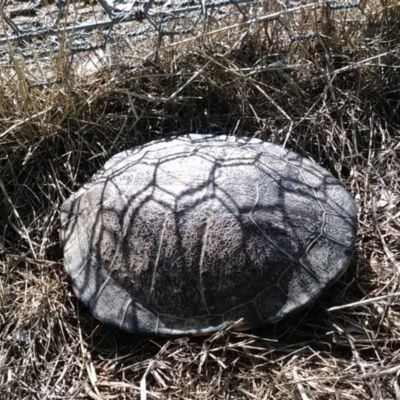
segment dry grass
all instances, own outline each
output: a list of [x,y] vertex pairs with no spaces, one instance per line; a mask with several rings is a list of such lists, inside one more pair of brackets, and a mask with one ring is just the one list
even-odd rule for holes
[[[17,58],[0,72],[0,399],[166,399],[389,399],[400,399],[400,308],[399,304],[400,244],[400,62],[400,5],[394,0],[364,3],[362,9],[334,12],[327,21],[326,12],[310,10],[306,4],[301,12],[288,14],[278,2],[269,2],[267,14],[282,13],[278,20],[261,19],[248,23],[237,12],[231,12],[231,20],[215,21],[211,15],[203,36],[188,36],[165,40],[155,59],[155,41],[142,42],[137,53],[125,53],[116,45],[110,47],[119,55],[113,63],[85,75],[77,62],[67,70],[66,50],[45,66],[55,78],[65,76],[64,82],[47,87],[29,88],[28,83],[43,80],[40,60],[30,66]],[[58,236],[60,204],[114,153],[149,139],[186,131],[199,132],[230,132],[280,142],[315,159],[343,181],[358,203],[359,229],[355,256],[345,276],[316,303],[293,318],[249,333],[221,332],[209,338],[168,340],[126,334],[98,324],[71,294],[63,266]],[[290,42],[290,36],[308,32],[320,32],[314,40]],[[122,66],[121,59],[130,57],[139,67]],[[275,63],[283,59],[284,67]]]

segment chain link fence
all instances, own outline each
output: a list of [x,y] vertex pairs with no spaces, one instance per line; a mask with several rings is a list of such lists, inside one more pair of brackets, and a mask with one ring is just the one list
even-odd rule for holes
[[[314,39],[324,34],[334,13],[342,12],[340,17],[342,24],[354,22],[354,15],[349,12],[357,10],[356,20],[362,20],[361,0],[355,3],[343,2],[314,2],[287,0],[283,2],[279,0],[163,0],[86,0],[73,2],[66,0],[2,0],[0,10],[2,26],[0,37],[0,65],[8,65],[13,63],[17,57],[28,65],[40,61],[54,64],[54,56],[67,55],[70,66],[78,54],[85,54],[86,68],[90,64],[92,68],[109,63],[124,54],[132,60],[139,44],[151,40],[153,45],[145,47],[148,54],[150,47],[155,59],[159,51],[167,42],[170,46],[177,42],[188,41],[207,35],[245,26],[249,29],[257,24],[278,21],[284,28],[284,41],[289,48],[296,42]],[[32,83],[33,86],[52,84],[52,79],[45,76],[43,82]],[[314,15],[313,21],[309,21],[310,15]]]

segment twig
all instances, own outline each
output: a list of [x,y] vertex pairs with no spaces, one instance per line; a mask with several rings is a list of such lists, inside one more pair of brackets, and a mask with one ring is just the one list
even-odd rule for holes
[[296,385],[302,399],[303,400],[308,400],[308,397],[305,391],[304,387],[301,382],[298,375],[297,370],[298,369],[294,368],[292,373],[295,380],[299,382]]
[[376,297],[372,299],[368,299],[339,306],[335,306],[328,309],[329,312],[334,311],[340,310],[348,308],[352,308],[357,307],[363,305],[369,304],[384,300],[389,299],[400,297],[400,292],[399,292],[391,294],[377,297]]

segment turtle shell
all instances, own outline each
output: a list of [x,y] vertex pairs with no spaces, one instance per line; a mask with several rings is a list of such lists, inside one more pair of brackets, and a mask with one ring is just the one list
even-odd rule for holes
[[99,320],[131,332],[162,335],[194,335],[207,334],[236,322],[235,329],[243,330],[280,320],[314,300],[346,271],[353,252],[357,225],[356,208],[351,197],[338,180],[317,164],[277,145],[256,139],[193,134],[158,140],[115,155],[93,178],[63,204],[61,210],[61,239],[64,251],[64,262],[75,293]]

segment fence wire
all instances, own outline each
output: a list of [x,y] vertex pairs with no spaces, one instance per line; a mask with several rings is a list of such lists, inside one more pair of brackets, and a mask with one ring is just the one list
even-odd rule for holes
[[[165,38],[190,37],[195,38],[209,30],[211,18],[214,24],[212,29],[223,30],[244,24],[248,26],[262,22],[278,20],[286,26],[289,47],[293,42],[314,39],[323,33],[323,27],[320,31],[296,32],[304,11],[322,11],[328,23],[332,12],[360,9],[361,2],[312,2],[289,0],[282,2],[278,0],[187,0],[87,0],[71,2],[67,0],[0,0],[0,17],[2,28],[0,35],[0,65],[12,64],[16,57],[20,57],[27,63],[39,60],[49,60],[61,52],[68,53],[72,64],[75,54],[92,53],[95,60],[91,63],[99,63],[106,52],[114,46],[129,49],[130,55],[137,44],[150,39],[155,40],[155,55],[162,44]],[[47,85],[51,80],[45,79],[32,85]],[[298,23],[290,23],[297,19]]]

